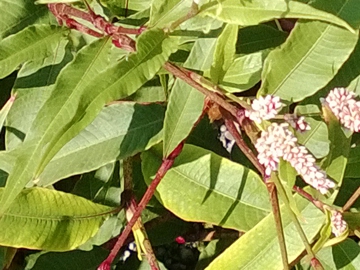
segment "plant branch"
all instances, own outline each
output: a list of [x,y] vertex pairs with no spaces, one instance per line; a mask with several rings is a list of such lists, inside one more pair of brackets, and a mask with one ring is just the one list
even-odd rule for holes
[[299,221],[289,205],[289,201],[287,197],[286,193],[282,185],[277,176],[273,173],[271,178],[275,184],[277,189],[279,192],[280,197],[283,201],[290,217],[296,228],[301,238],[307,252],[307,254],[311,256],[311,264],[315,266],[317,270],[323,270],[323,268],[320,263],[317,259],[313,250],[302,227],[299,222]]
[[273,182],[266,182],[266,186],[270,196],[270,199],[273,211],[277,233],[281,254],[283,265],[283,269],[286,270],[290,270],[289,265],[286,246],[286,242],[285,241],[283,228],[279,203],[276,186]]
[[236,143],[240,149],[245,155],[252,163],[255,166],[262,176],[264,178],[265,173],[265,169],[264,168],[259,162],[257,158],[253,152],[248,146],[241,136],[241,131],[237,129],[234,123],[231,119],[231,117],[227,111],[220,108],[221,114],[224,116],[225,122],[226,127],[230,133],[233,137]]
[[132,228],[135,224],[148,203],[152,197],[158,185],[166,173],[172,166],[176,157],[180,154],[184,144],[182,141],[169,155],[169,156],[164,159],[161,165],[156,174],[155,179],[151,183],[142,198],[132,217],[121,234],[113,248],[108,256],[102,263],[98,268],[98,270],[109,270],[112,263],[121,247],[122,247],[127,238],[132,230]]
[[350,208],[355,202],[359,197],[360,195],[360,187],[358,187],[358,188],[349,199],[343,207],[342,210],[342,212],[344,212],[350,209]]

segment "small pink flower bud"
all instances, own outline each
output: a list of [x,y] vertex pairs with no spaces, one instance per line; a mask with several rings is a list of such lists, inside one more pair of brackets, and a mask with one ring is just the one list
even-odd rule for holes
[[311,130],[311,129],[310,125],[306,122],[304,117],[302,116],[299,117],[295,115],[291,114],[285,114],[284,116],[284,120],[290,124],[293,128],[301,132],[305,132],[306,131]]
[[252,110],[245,110],[245,116],[254,121],[258,123],[260,123],[264,120],[268,120],[274,118],[283,105],[284,104],[280,102],[280,98],[275,96],[269,95],[268,95],[264,97],[259,97],[261,98],[253,100],[251,106]]

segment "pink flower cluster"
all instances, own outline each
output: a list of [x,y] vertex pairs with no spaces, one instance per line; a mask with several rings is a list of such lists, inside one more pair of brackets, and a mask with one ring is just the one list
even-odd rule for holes
[[267,130],[262,132],[260,137],[255,144],[258,154],[257,158],[262,165],[264,165],[266,175],[270,175],[271,171],[276,171],[278,168],[278,164],[281,158],[290,163],[293,168],[301,175],[305,182],[312,186],[323,194],[327,192],[329,188],[335,187],[335,183],[327,179],[326,173],[319,168],[315,163],[315,159],[304,146],[299,146],[297,143],[297,139],[289,129],[289,125],[286,123],[279,124],[273,123]]
[[340,212],[333,210],[335,211],[331,211],[332,216],[331,217],[331,223],[332,231],[335,236],[339,236],[345,231],[347,227],[347,223],[343,220],[342,214]]
[[261,98],[253,100],[251,106],[252,110],[245,110],[245,116],[254,121],[257,123],[261,123],[262,120],[268,120],[274,118],[283,105],[280,101],[280,98],[275,96],[269,95],[268,95],[264,97],[259,97]]
[[333,113],[339,120],[342,125],[347,128],[354,132],[359,132],[360,128],[360,101],[355,101],[355,93],[351,92],[344,88],[333,88],[327,96],[325,100]]

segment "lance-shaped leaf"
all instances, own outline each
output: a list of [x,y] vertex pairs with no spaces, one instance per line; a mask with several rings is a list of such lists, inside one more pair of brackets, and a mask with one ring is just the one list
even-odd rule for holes
[[238,25],[227,24],[224,28],[222,32],[217,40],[214,53],[213,62],[210,71],[210,75],[211,79],[214,84],[218,84],[223,78],[226,72],[229,68],[233,62],[235,55],[236,48],[235,46],[237,41],[238,31]]
[[46,20],[48,16],[47,15],[49,12],[47,7],[43,6],[35,5],[33,0],[2,0],[0,3],[0,8],[2,12],[0,20],[0,40],[5,37],[18,31],[34,23],[39,23]]
[[[218,257],[206,268],[207,270],[224,269],[241,269],[245,270],[264,269],[269,269],[269,265],[273,269],[282,269],[282,263],[281,256],[273,214],[270,214],[253,228],[241,237]],[[295,196],[296,200],[297,206],[304,220],[300,223],[310,243],[318,233],[325,219],[323,213],[311,203],[299,196]],[[304,245],[288,213],[287,209],[283,205],[281,212],[282,221],[289,262],[294,261],[305,249]]]
[[37,25],[33,26],[30,26],[19,32],[4,39],[0,43],[0,79],[8,75],[13,71],[21,64],[26,62],[44,58],[53,53],[58,45],[60,39],[63,39],[63,35],[68,31],[64,28],[46,25]]
[[[298,138],[298,142],[306,147],[317,159],[325,157],[329,153],[330,143],[328,136],[328,129],[326,124],[318,117],[305,117],[305,121],[310,125],[311,129],[304,132],[296,131],[296,137]],[[320,111],[317,105],[311,104],[306,105],[300,105],[295,108],[295,112],[298,116],[305,115],[320,115]]]
[[54,53],[45,59],[41,59],[41,64],[36,61],[29,63],[25,63],[19,71],[12,91],[16,94],[17,98],[12,109],[9,113],[6,120],[6,150],[12,150],[22,143],[40,109],[51,94],[53,89],[56,78],[63,67],[72,60],[72,55],[69,48],[65,48],[67,41],[60,41]]
[[82,132],[63,147],[51,161],[39,177],[38,185],[45,186],[49,185],[60,179],[73,175],[91,171],[105,165],[118,159],[123,159],[149,148],[162,140],[162,129],[165,109],[162,106],[154,104],[145,106],[129,103],[117,104],[104,108],[91,124],[85,128]]
[[[97,204],[83,198],[70,194],[58,191],[41,188],[30,188],[22,191],[11,206],[4,213],[0,219],[0,227],[3,228],[0,238],[0,244],[6,246],[59,251],[71,250],[82,244],[95,234],[102,223],[111,213],[114,209],[110,207]],[[0,189],[0,197],[4,195],[5,189]]]
[[154,76],[168,58],[170,54],[177,49],[177,39],[169,39],[162,30],[145,31],[139,38],[137,52],[124,59],[115,65],[108,67],[110,43],[108,39],[97,41],[83,48],[71,64],[66,66],[57,80],[54,90],[38,114],[22,146],[23,153],[18,157],[12,172],[9,176],[1,202],[0,211],[0,216],[15,197],[28,182],[39,176],[45,167],[58,151],[69,141],[73,138],[83,129],[92,122],[105,104],[111,101],[131,95],[143,84]]
[[164,157],[168,156],[178,145],[183,140],[188,136],[194,125],[201,115],[203,109],[205,96],[181,80],[177,80],[171,92],[171,93],[164,121]]
[[275,50],[270,53],[265,61],[262,77],[263,81],[261,88],[258,94],[261,95],[272,94],[289,101],[299,101],[307,97],[312,95],[326,85],[335,75],[354,49],[358,39],[356,35],[344,29],[327,23],[314,21],[310,22],[299,21],[293,30],[288,39],[281,48]]
[[15,100],[15,95],[11,96],[2,108],[1,107],[0,114],[0,129],[2,129],[6,118]]
[[224,75],[220,82],[220,84],[226,91],[231,92],[240,92],[246,90],[250,88],[260,81],[262,68],[263,64],[265,58],[268,53],[265,51],[260,51],[252,54],[244,55],[235,59],[230,66]]
[[201,8],[202,14],[210,16],[222,21],[233,24],[238,24],[243,26],[256,25],[259,23],[281,18],[298,18],[314,20],[320,20],[341,26],[353,32],[353,29],[347,22],[332,14],[313,7],[300,1],[286,0],[263,1],[261,0],[243,1],[235,0],[223,0],[216,4],[214,0],[208,4],[203,5]]
[[184,16],[189,12],[192,5],[193,0],[169,0],[165,1],[161,0],[155,0],[151,2],[149,27],[156,27],[160,28],[168,26],[173,22],[177,20]]
[[213,57],[216,43],[216,39],[214,38],[206,38],[202,39],[198,38],[195,42],[193,47],[184,65],[185,68],[193,69],[201,71],[204,71],[209,70],[213,61]]
[[[166,174],[160,183],[157,189],[158,197],[166,208],[183,219],[189,221],[205,222],[243,231],[248,231],[266,216],[270,211],[267,190],[260,177],[256,173],[241,165],[219,156],[209,151],[202,148],[190,145],[185,145],[179,157],[175,160],[175,164]],[[150,181],[151,177],[154,176],[160,165],[162,159],[161,150],[152,148],[152,149],[142,154],[142,167],[145,180]]]

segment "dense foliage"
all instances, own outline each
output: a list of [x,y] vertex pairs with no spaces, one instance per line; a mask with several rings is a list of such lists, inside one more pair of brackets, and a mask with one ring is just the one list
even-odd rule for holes
[[[0,155],[0,266],[4,269],[111,269],[151,269],[360,269],[360,200],[360,147],[359,140],[360,118],[359,87],[360,69],[360,2],[356,0],[126,0],[75,1],[29,0],[0,0],[0,81],[2,144]],[[138,256],[134,253],[128,261],[126,246],[135,239]]]

